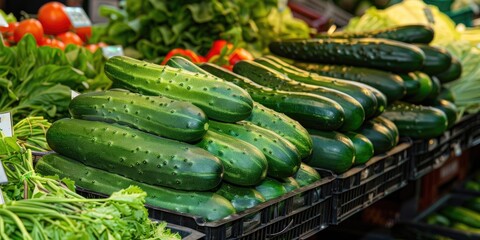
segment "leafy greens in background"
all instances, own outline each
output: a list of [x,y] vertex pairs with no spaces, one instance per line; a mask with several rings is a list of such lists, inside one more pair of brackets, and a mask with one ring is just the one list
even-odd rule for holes
[[189,49],[203,55],[208,51],[215,40],[224,39],[237,44],[241,47],[246,47],[250,52],[258,54],[267,50],[267,45],[272,39],[285,38],[304,38],[309,37],[310,29],[303,21],[293,18],[288,8],[282,11],[278,10],[278,0],[265,0],[261,1],[243,0],[180,0],[176,1],[158,0],[125,0],[122,9],[106,6],[100,8],[100,15],[110,18],[109,22],[106,26],[94,28],[93,42],[103,41],[110,44],[119,44],[124,46],[126,54],[134,57],[146,59],[159,63],[170,49],[179,48]]
[[29,116],[43,116],[52,120],[68,115],[68,106],[71,96],[70,89],[83,92],[106,88],[110,87],[110,80],[104,75],[103,70],[105,60],[100,50],[92,54],[84,48],[73,45],[69,45],[64,51],[55,48],[45,47],[37,47],[35,40],[29,33],[15,47],[7,47],[0,44],[0,112],[11,111],[14,122]]

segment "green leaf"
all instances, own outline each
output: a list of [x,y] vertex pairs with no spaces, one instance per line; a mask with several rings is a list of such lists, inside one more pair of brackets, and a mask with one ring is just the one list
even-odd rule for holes
[[201,1],[203,2],[193,4],[189,4],[185,6],[190,12],[192,17],[196,23],[204,23],[210,21],[212,21],[214,17],[212,5],[213,4],[209,1]]

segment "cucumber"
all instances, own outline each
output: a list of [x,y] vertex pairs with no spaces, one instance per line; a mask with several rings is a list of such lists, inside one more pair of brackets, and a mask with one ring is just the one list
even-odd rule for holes
[[203,70],[195,64],[192,62],[183,57],[179,56],[173,56],[167,61],[166,65],[170,66],[170,67],[183,69],[190,72],[198,73],[209,74]]
[[438,99],[441,99],[446,100],[451,102],[455,102],[455,99],[453,94],[451,90],[450,92],[450,89],[442,87],[440,93],[438,97]]
[[462,71],[462,66],[460,61],[456,57],[452,57],[452,60],[450,66],[447,70],[442,72],[435,75],[439,80],[442,84],[450,82],[456,80],[461,77]]
[[290,39],[270,42],[269,47],[270,51],[275,54],[284,57],[302,61],[333,64],[340,65],[348,65],[381,69],[396,72],[408,72],[420,70],[423,66],[425,56],[420,48],[413,45],[385,39],[379,39],[363,38],[361,39]]
[[480,198],[478,197],[474,197],[476,198],[473,198],[467,201],[466,206],[467,208],[477,212],[480,212]]
[[285,178],[279,179],[279,182],[281,182],[287,192],[290,192],[296,189],[300,188],[300,186],[296,179],[292,177],[287,177],[289,178]]
[[259,127],[248,122],[240,122],[235,124],[210,121],[210,130],[214,132],[218,132],[230,135],[240,140],[250,143],[260,149],[266,156],[268,163],[268,167],[267,174],[270,176],[280,178],[292,176],[299,168],[301,161],[300,157],[294,145],[281,137],[281,136],[270,130]]
[[[464,185],[464,188],[467,190],[473,191],[480,192],[480,184],[479,182],[468,180],[470,181],[466,181]],[[480,208],[477,209],[479,209],[479,210],[476,211],[480,212],[480,210],[480,209]],[[473,209],[475,210],[476,209],[472,208]],[[480,207],[480,206],[480,205],[478,206],[479,207]]]
[[401,136],[425,139],[436,137],[441,135],[447,130],[447,118],[444,112],[438,109],[432,107],[417,105],[401,102],[396,102],[389,106],[382,116],[394,122],[398,129]]
[[362,83],[370,86],[382,92],[387,98],[388,102],[392,102],[400,99],[407,93],[402,79],[399,75],[392,73],[375,69],[340,65],[327,65],[312,63],[304,63],[298,62],[293,65],[301,69],[324,76],[352,81]]
[[[366,85],[351,82],[333,78],[325,77],[307,72],[290,65],[274,57],[268,57],[270,58],[257,59],[256,61],[260,62],[268,67],[273,67],[274,69],[296,81],[311,85],[337,90],[351,96],[360,103],[364,111],[365,116],[369,117],[373,115],[378,107],[378,100],[370,89],[366,89]],[[267,77],[264,81],[273,81]],[[323,94],[321,91],[317,94]],[[345,106],[349,107],[351,104]],[[352,111],[356,109],[353,107]]]
[[419,87],[418,91],[414,94],[413,95],[407,94],[403,100],[412,103],[419,103],[425,100],[431,93],[433,89],[433,84],[431,79],[427,74],[420,72],[415,72],[414,75],[415,75],[420,87]]
[[469,225],[457,222],[456,222],[452,224],[452,228],[464,232],[472,233],[476,235],[480,234],[480,228],[477,228],[469,226]]
[[423,67],[421,71],[429,75],[434,75],[443,72],[449,68],[452,62],[452,57],[449,52],[445,49],[438,47],[431,46],[422,44],[415,45],[420,48],[423,52],[425,56]]
[[300,187],[303,187],[311,184],[321,179],[320,175],[316,170],[305,163],[301,163],[301,165],[294,177]]
[[374,152],[374,148],[372,143],[368,138],[361,134],[353,132],[345,132],[347,133],[343,133],[348,137],[349,137],[353,144],[355,149],[355,158],[354,165],[358,165],[366,163],[369,160],[373,157]]
[[240,186],[254,186],[263,180],[266,176],[268,164],[266,157],[257,147],[248,143],[237,139],[226,134],[207,131],[207,132],[200,142],[196,144],[198,146],[208,151],[215,156],[219,158],[222,162],[224,170],[223,180]]
[[449,219],[442,215],[437,213],[430,214],[427,218],[426,222],[429,224],[434,225],[445,226],[447,227],[451,225],[451,223]]
[[237,186],[223,182],[215,193],[220,195],[225,198],[229,200],[237,212],[241,212],[245,210],[253,207],[261,203],[265,202],[265,198],[256,190],[252,188],[243,187]]
[[312,151],[312,140],[308,132],[301,124],[289,117],[282,113],[273,110],[264,106],[257,102],[254,102],[252,113],[245,121],[248,121],[258,126],[271,130],[275,132],[293,144],[297,149],[302,159],[309,156]]
[[75,160],[56,154],[49,154],[42,157],[35,165],[35,171],[45,176],[52,176],[56,175],[62,178],[68,178],[74,181],[77,186],[87,190],[109,195],[115,192],[133,185],[137,186],[147,193],[145,200],[147,205],[167,209],[173,211],[190,214],[202,217],[209,221],[216,221],[235,213],[234,207],[227,199],[217,194],[209,192],[204,192],[184,191],[151,185],[135,181],[113,173],[87,166]]
[[431,76],[432,88],[432,89],[429,95],[422,101],[433,101],[439,97],[441,91],[441,87],[442,87],[440,82],[435,76]]
[[178,69],[167,66],[162,66],[146,62],[123,56],[116,56],[107,60],[104,71],[107,76],[112,80],[115,86],[123,88],[146,95],[158,95],[180,100],[184,100],[190,102],[199,107],[206,113],[209,118],[227,122],[234,122],[242,120],[248,117],[251,113],[253,102],[250,96],[246,91],[235,85],[226,81],[206,75],[186,71],[182,69]]
[[264,198],[267,201],[280,197],[287,193],[287,191],[283,185],[277,180],[271,178],[267,178],[260,183],[262,184],[257,185],[255,188]]
[[399,74],[399,75],[402,79],[403,80],[406,92],[405,96],[413,96],[417,94],[419,92],[420,88],[420,82],[418,77],[414,72],[410,72],[410,73]]
[[459,111],[455,104],[447,100],[445,100],[439,99],[441,100],[436,100],[430,103],[429,105],[444,112],[447,118],[447,129],[453,127],[459,118],[458,117]]
[[384,125],[370,120],[365,122],[360,129],[356,130],[355,132],[363,135],[368,138],[373,145],[374,149],[374,154],[376,155],[387,152],[395,146],[393,143],[395,142],[394,136],[392,134],[391,130],[384,126]]
[[309,166],[330,170],[337,174],[341,174],[351,168],[355,160],[355,149],[351,140],[343,134],[332,131],[321,131],[309,129],[311,135],[314,142],[312,155],[308,158],[304,160]]
[[388,28],[378,30],[359,32],[335,32],[331,34],[318,34],[314,37],[321,38],[339,38],[343,39],[360,38],[380,38],[393,40],[402,42],[407,43],[421,43],[428,44],[433,40],[434,36],[434,32],[432,28],[428,26],[424,25],[403,25],[405,26],[400,26]]
[[442,214],[451,220],[457,222],[465,224],[471,227],[478,228],[480,228],[480,214],[464,207],[458,206],[447,206],[441,211],[441,215]]
[[379,116],[371,120],[374,122],[380,124],[387,128],[389,130],[392,140],[392,146],[396,146],[399,142],[400,135],[397,127],[394,122],[382,116]]
[[71,158],[90,166],[122,175],[131,179],[149,184],[163,186],[181,190],[194,190],[201,191],[213,189],[220,183],[223,175],[223,167],[220,160],[208,152],[198,147],[185,143],[163,138],[124,126],[102,122],[72,119],[62,119],[53,123],[47,132],[46,138],[51,149],[60,154]]
[[148,96],[122,91],[103,91],[86,93],[80,95],[71,100],[69,107],[69,111],[74,118],[87,120],[100,121],[124,125],[153,134],[180,141],[191,142],[199,140],[205,134],[208,127],[208,120],[205,114],[201,109],[190,103],[186,102],[173,100],[165,97],[157,96]]
[[[342,130],[353,130],[359,127],[362,123],[365,117],[365,114],[363,108],[357,100],[346,94],[333,89],[301,83],[291,79],[272,69],[265,65],[263,60],[257,60],[265,66],[258,63],[249,61],[242,61],[237,63],[234,67],[234,71],[241,75],[248,77],[257,83],[261,85],[275,89],[294,92],[306,92],[318,95],[322,97],[325,97],[339,104],[344,111],[345,118],[343,124],[340,128]],[[267,58],[265,61],[269,61]]]
[[327,129],[334,129],[339,128],[343,123],[343,119],[340,123],[336,119],[342,118],[343,114],[343,110],[340,105],[330,100],[313,94],[305,93],[291,92],[274,90],[260,85],[244,77],[224,69],[222,67],[207,63],[201,65],[201,68],[217,76],[235,84],[247,90],[251,95],[254,100],[274,110],[281,112],[298,121],[305,126]]

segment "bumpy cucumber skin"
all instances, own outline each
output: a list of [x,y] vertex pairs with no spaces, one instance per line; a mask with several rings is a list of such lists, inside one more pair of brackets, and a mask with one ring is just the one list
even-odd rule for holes
[[322,38],[339,38],[343,39],[360,38],[380,38],[393,40],[402,42],[407,43],[421,43],[428,44],[433,40],[434,36],[434,32],[432,28],[428,26],[424,25],[405,25],[386,29],[370,31],[360,32],[335,32],[331,34],[320,34],[315,37]]
[[129,179],[119,175],[95,168],[87,166],[75,160],[56,154],[49,154],[42,157],[35,166],[35,171],[45,176],[52,176],[56,175],[62,178],[68,178],[74,181],[76,185],[84,189],[108,195],[132,185],[138,186],[147,193],[146,199],[146,204],[154,207],[158,207],[174,211],[191,214],[205,218],[208,221],[215,221],[226,217],[235,213],[235,209],[229,201],[221,196],[210,192],[197,192],[176,190],[147,184]]
[[374,153],[374,148],[372,143],[368,138],[361,134],[353,132],[346,132],[348,133],[343,133],[348,137],[349,137],[353,144],[355,149],[355,158],[354,165],[358,165],[366,163],[369,160],[373,157]]
[[388,102],[392,102],[400,99],[407,93],[402,79],[399,75],[392,73],[375,69],[340,65],[327,65],[311,63],[303,63],[299,62],[294,64],[298,68],[324,76],[341,79],[363,83],[381,91],[387,98]]
[[270,51],[275,54],[284,57],[302,61],[343,65],[347,65],[376,68],[396,72],[407,72],[420,70],[423,66],[424,59],[425,57],[421,49],[413,45],[384,39],[379,39],[363,38],[361,39],[310,39],[312,40],[298,39],[274,41],[269,44]]
[[199,143],[195,144],[208,151],[221,160],[224,168],[223,180],[240,186],[254,186],[263,180],[266,176],[268,164],[266,157],[258,148],[246,142],[237,139],[226,134],[207,131],[207,132]]
[[[364,84],[346,81],[346,80],[339,79],[321,76],[310,72],[304,71],[286,63],[275,57],[269,56],[266,60],[258,59],[257,61],[282,73],[299,82],[315,86],[328,88],[340,91],[354,98],[363,108],[365,117],[370,117],[376,113],[378,106],[378,102],[375,96],[368,86]],[[317,94],[323,94],[320,90]]]
[[300,188],[300,186],[296,179],[292,177],[287,177],[289,178],[283,178],[278,180],[282,183],[282,184],[287,192],[290,192],[296,189]]
[[309,131],[313,139],[314,147],[312,155],[304,161],[310,166],[320,168],[327,169],[339,174],[348,170],[353,164],[355,160],[355,149],[351,140],[343,134],[332,131],[321,131],[309,129]]
[[256,190],[253,188],[241,187],[226,183],[227,182],[223,182],[215,193],[220,195],[229,200],[237,212],[241,212],[245,210],[253,207],[261,203],[265,202],[265,198]]
[[265,155],[268,161],[268,167],[267,174],[270,176],[280,178],[289,177],[295,174],[299,167],[300,167],[301,159],[294,145],[281,137],[281,136],[270,130],[262,128],[248,122],[241,122],[234,124],[211,121],[210,130],[214,132],[218,132],[226,134],[247,142],[259,148]]
[[425,139],[436,137],[442,135],[447,128],[447,117],[444,112],[436,108],[400,102],[396,102],[387,108],[386,112],[382,116],[394,122],[398,129],[401,136]]
[[163,138],[124,126],[102,122],[72,119],[62,119],[53,123],[47,132],[46,138],[49,145],[55,152],[83,163],[87,165],[122,175],[131,179],[149,184],[163,186],[181,190],[196,190],[201,191],[213,189],[220,183],[223,175],[223,167],[220,160],[208,152],[198,147],[185,143]]
[[178,69],[167,66],[162,66],[145,62],[122,56],[117,56],[109,59],[105,65],[105,74],[114,82],[114,86],[118,86],[132,91],[147,95],[158,95],[180,100],[184,100],[190,102],[199,107],[206,113],[209,118],[227,122],[234,122],[242,120],[248,117],[251,113],[253,102],[249,94],[244,90],[233,84],[217,78],[202,74],[190,72],[182,69]]
[[295,180],[296,180],[300,187],[306,186],[315,182],[321,179],[320,175],[316,170],[305,163],[302,162],[301,166],[297,172],[294,176]]
[[87,120],[100,121],[111,123],[116,123],[134,128],[160,136],[181,141],[192,142],[200,139],[206,132],[208,128],[208,119],[203,111],[191,103],[169,99],[169,98],[158,96],[146,96],[134,93],[119,91],[104,91],[102,92],[93,92],[82,94],[71,100],[69,107],[69,111],[74,118]]
[[[310,76],[307,72],[302,76],[299,68],[297,71],[292,71],[266,58],[260,58],[255,60],[256,63],[242,61],[238,67],[239,71],[246,71],[252,74],[251,79],[261,85],[275,89],[296,92],[306,92],[318,95],[330,99],[339,104],[344,109],[345,120],[340,130],[344,131],[353,130],[359,127],[365,119],[365,113],[363,107],[356,99],[349,95],[337,90],[320,86],[306,84],[296,81],[296,78]],[[253,77],[254,73],[258,74],[254,77]],[[248,68],[252,68],[249,72]],[[284,75],[277,73],[283,73]]]
[[458,114],[459,112],[455,104],[447,100],[441,99],[431,102],[429,105],[444,112],[446,114],[448,123],[447,128],[448,129],[454,126],[458,119]]
[[309,156],[312,151],[312,140],[306,129],[298,122],[289,117],[282,113],[273,110],[264,106],[257,102],[254,102],[252,113],[245,121],[249,121],[258,126],[271,130],[275,132],[290,142],[295,145],[302,159]]
[[283,185],[282,184],[282,183],[277,180],[268,177],[264,180],[258,185],[255,188],[267,201],[270,200],[280,197],[285,194],[287,193],[287,191]]
[[461,77],[462,71],[462,66],[460,62],[456,57],[452,57],[452,61],[450,67],[445,71],[435,75],[439,80],[442,84],[443,84],[456,80]]
[[417,46],[422,50],[425,55],[425,59],[424,62],[423,67],[421,71],[429,75],[433,75],[438,74],[444,71],[449,68],[452,62],[452,57],[449,52],[445,49],[427,45],[419,44],[415,46]]
[[199,73],[205,73],[204,71],[192,62],[183,57],[179,56],[173,56],[167,61],[166,65],[176,68],[180,68],[186,70],[190,72]]
[[365,122],[363,126],[359,129],[354,131],[361,134],[368,138],[373,145],[374,149],[374,153],[375,155],[387,152],[395,146],[393,143],[396,141],[390,129],[379,123],[370,120]]
[[[219,77],[235,84],[247,90],[254,100],[276,111],[281,112],[298,121],[304,126],[308,126],[312,128],[327,130],[331,130],[339,128],[343,122],[340,123],[329,120],[339,118],[339,114],[344,115],[343,109],[335,102],[332,107],[332,101],[309,93],[304,93],[281,91],[271,89],[260,85],[247,78],[231,72],[213,64],[201,64],[201,68]],[[325,124],[327,121],[333,124]]]

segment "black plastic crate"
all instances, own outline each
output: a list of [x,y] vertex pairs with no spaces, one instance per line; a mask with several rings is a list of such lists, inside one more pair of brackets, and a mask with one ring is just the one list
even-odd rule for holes
[[194,240],[203,239],[205,236],[205,234],[199,232],[189,228],[173,224],[169,223],[167,223],[167,228],[171,230],[172,233],[178,233],[180,236],[182,240]]
[[[469,139],[477,122],[477,115],[466,115],[451,128],[442,135],[438,137],[430,139],[422,139],[414,140],[411,150],[412,161],[410,177],[411,180],[417,180],[430,172],[442,166],[450,156],[452,152],[458,156],[465,150],[471,147],[471,142],[475,140]],[[480,131],[478,131],[479,139],[480,141]]]
[[480,144],[480,112],[476,114],[473,114],[473,120],[471,124],[469,126],[469,130],[466,135],[466,144],[468,148],[471,148],[476,146]]
[[397,227],[396,226],[397,231],[407,231],[411,234],[416,234],[411,237],[417,237],[415,238],[420,239],[419,237],[428,233],[428,234],[440,236],[447,237],[458,240],[469,239],[480,239],[480,234],[469,233],[446,227],[428,224],[425,221],[428,216],[433,213],[447,205],[461,205],[468,200],[474,198],[474,196],[462,194],[448,194],[443,197],[426,210],[422,212],[416,217],[412,221],[404,222],[399,223]]
[[355,167],[344,173],[337,176],[333,197],[333,210],[331,224],[337,224],[354,214],[358,212],[387,195],[405,186],[409,177],[409,154],[408,150],[411,146],[411,142],[402,142],[387,153],[375,156],[364,165]]
[[[249,239],[253,240],[262,239],[297,239],[305,235],[310,235],[320,231],[327,227],[331,218],[332,200],[332,193],[335,178],[331,172],[327,171],[319,171],[322,179],[312,184],[290,192],[279,198],[268,201],[255,207],[233,215],[221,220],[210,222],[206,222],[204,218],[188,214],[181,213],[170,210],[148,206],[149,216],[153,219],[159,220],[193,229],[206,235],[203,239]],[[77,189],[78,193],[88,198],[104,197],[104,195],[78,188]],[[301,204],[298,204],[299,197]]]

